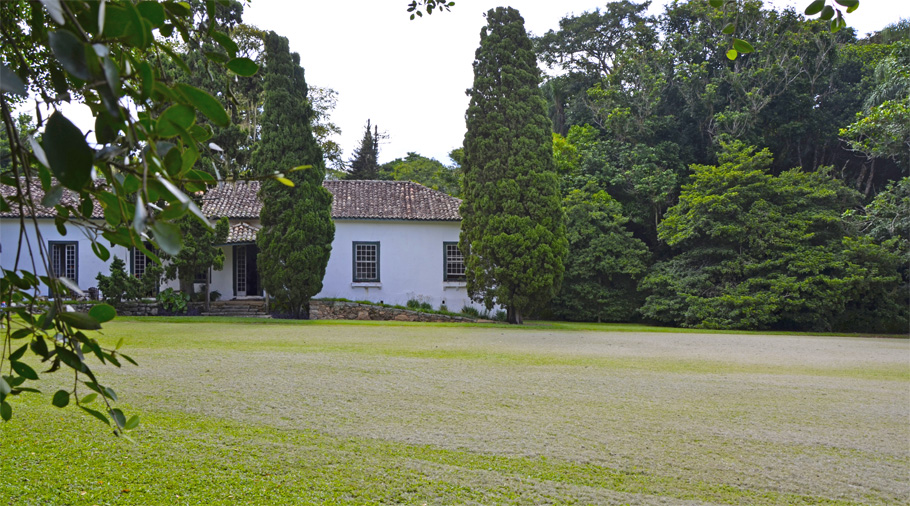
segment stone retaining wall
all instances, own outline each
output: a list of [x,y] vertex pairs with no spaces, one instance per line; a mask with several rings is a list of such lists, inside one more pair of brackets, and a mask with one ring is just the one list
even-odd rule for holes
[[117,314],[121,316],[157,316],[159,313],[159,304],[156,302],[141,302],[132,301],[128,302],[121,302],[117,307]]
[[[349,302],[339,301],[327,301],[311,300],[309,318],[313,320],[364,320],[387,321],[432,322],[477,322],[478,320],[465,317],[428,313],[417,311]],[[155,302],[143,302],[131,301],[120,303],[117,308],[117,314],[121,316],[159,316],[159,304]],[[79,312],[87,312],[91,309],[92,304],[69,303],[68,306]],[[188,303],[188,309],[202,309],[203,303]]]
[[369,320],[427,322],[476,322],[476,320],[466,317],[427,313],[416,311],[363,304],[351,302],[311,300],[309,318],[313,320]]

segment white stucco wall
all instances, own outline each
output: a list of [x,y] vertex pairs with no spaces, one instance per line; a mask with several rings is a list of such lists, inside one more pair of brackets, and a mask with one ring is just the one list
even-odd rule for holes
[[[46,252],[49,242],[77,242],[77,285],[84,290],[90,287],[97,287],[96,277],[98,273],[109,274],[109,264],[115,255],[124,260],[129,270],[130,255],[128,249],[120,246],[111,247],[107,240],[100,238],[98,242],[111,252],[111,260],[105,262],[98,258],[92,250],[90,241],[80,227],[72,226],[68,227],[66,235],[60,235],[52,219],[38,219],[38,229]],[[15,263],[19,239],[20,223],[18,218],[0,218],[0,266],[4,269],[13,269]],[[43,276],[47,274],[40,259],[37,234],[30,218],[26,223],[26,235],[35,257],[36,275]],[[19,270],[33,271],[27,247],[23,242],[23,249],[19,264]],[[42,284],[41,295],[48,295],[48,288]]]
[[[458,242],[461,222],[438,222],[371,220],[335,220],[336,230],[331,256],[327,266],[323,289],[316,298],[342,298],[403,305],[410,299],[428,302],[436,309],[443,303],[452,311],[458,311],[465,305],[472,305],[463,282],[444,282],[444,242]],[[379,242],[379,271],[380,281],[376,283],[353,283],[353,242]]]
[[[444,242],[458,242],[460,222],[437,222],[370,220],[336,220],[336,233],[331,256],[327,267],[323,290],[315,297],[324,298],[342,298],[404,305],[410,298],[429,303],[436,309],[443,303],[452,311],[458,311],[465,305],[479,306],[470,302],[463,282],[444,282]],[[90,242],[79,227],[70,227],[65,237],[59,233],[51,219],[40,219],[39,226],[45,248],[50,241],[74,241],[78,243],[78,267],[77,284],[84,289],[97,286],[97,273],[109,274],[109,262],[103,262],[92,251]],[[353,242],[379,242],[379,283],[353,283]],[[0,220],[0,267],[12,270],[15,259],[20,226],[18,219],[4,218]],[[234,297],[234,267],[233,248],[226,245],[224,269],[220,271],[213,271],[211,289],[221,291],[223,301]],[[126,261],[128,272],[130,257],[128,249],[120,246],[111,247],[106,240],[100,238],[99,242],[110,250],[112,258],[118,256]],[[29,226],[28,233],[33,251],[38,252],[34,229]],[[31,270],[28,255],[24,255],[20,262],[20,268]],[[177,287],[177,281],[172,281],[161,287]],[[44,267],[39,265],[37,275],[45,275]],[[42,294],[48,295],[47,286],[42,286]]]

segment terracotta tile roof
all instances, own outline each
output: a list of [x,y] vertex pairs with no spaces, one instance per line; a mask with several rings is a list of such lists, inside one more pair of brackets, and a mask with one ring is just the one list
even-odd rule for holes
[[[461,200],[413,182],[393,181],[356,180],[352,181],[325,181],[324,186],[334,195],[332,213],[333,219],[368,219],[446,221],[457,221],[461,219],[458,212]],[[204,197],[201,209],[205,215],[213,218],[224,216],[237,219],[258,218],[261,205],[257,195],[260,188],[258,180],[247,182],[225,183],[208,191]]]
[[[19,217],[19,209],[18,205],[8,201],[16,196],[16,188],[4,184],[0,184],[0,194],[8,203],[11,209],[7,212],[0,213],[0,217],[4,218],[15,217]],[[60,204],[65,205],[80,206],[80,200],[78,193],[64,188]],[[38,180],[33,180],[29,187],[34,200],[40,203],[44,197],[44,193]],[[54,218],[57,214],[55,209],[44,207],[39,204],[36,208],[36,217],[41,218]],[[97,201],[93,201],[93,207],[92,218],[104,218],[103,209]]]
[[334,196],[332,214],[334,219],[375,219],[441,221],[460,221],[459,208],[462,200],[413,182],[397,181],[353,180],[355,181],[325,181],[324,185]]
[[232,244],[251,243],[256,241],[256,236],[260,228],[244,222],[242,222],[230,226],[229,233],[225,244]]
[[202,199],[201,209],[204,215],[211,218],[219,218],[225,216],[236,219],[258,219],[262,205],[257,196],[260,188],[260,181],[238,181],[240,182],[222,183],[207,191]]
[[[460,221],[459,208],[462,200],[412,182],[396,181],[356,180],[352,181],[327,181],[323,184],[334,196],[332,212],[333,219],[369,219],[437,221]],[[211,189],[202,197],[201,210],[207,217],[216,218],[224,216],[233,219],[258,219],[261,206],[258,196],[260,185],[258,181],[223,183]],[[78,203],[78,195],[65,189],[63,202]],[[39,207],[38,217],[51,218],[55,216],[54,210]],[[33,184],[32,193],[39,202],[44,195],[39,184]],[[14,188],[4,185],[0,185],[4,198],[15,193]],[[103,210],[96,201],[93,217],[103,219]],[[18,217],[18,210],[14,208],[11,212],[0,214],[0,217]]]

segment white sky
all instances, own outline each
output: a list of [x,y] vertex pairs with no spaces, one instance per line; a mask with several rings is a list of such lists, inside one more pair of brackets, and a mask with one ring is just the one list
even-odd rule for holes
[[[464,115],[469,101],[464,92],[473,82],[472,64],[481,29],[485,24],[483,13],[500,5],[511,5],[521,12],[529,32],[537,36],[558,27],[559,20],[570,13],[579,14],[606,5],[604,0],[513,0],[509,3],[489,0],[458,0],[450,12],[442,12],[411,21],[406,11],[408,0],[352,0],[341,2],[270,0],[252,0],[244,15],[245,22],[287,37],[292,51],[300,53],[308,84],[332,88],[338,92],[338,105],[331,118],[342,130],[340,142],[347,160],[359,144],[368,118],[390,137],[381,147],[380,162],[387,162],[411,151],[449,163],[448,154],[451,149],[461,146],[465,130]],[[859,10],[846,16],[847,22],[861,34],[877,30],[902,17],[910,17],[910,0],[862,0]],[[775,5],[795,5],[800,13],[811,0],[774,0]],[[667,0],[655,0],[651,13],[661,12]]]
[[[511,5],[521,12],[529,32],[536,36],[558,27],[559,20],[571,13],[578,14],[606,5],[604,0],[513,0],[509,3],[490,0],[458,0],[450,12],[442,12],[411,21],[406,11],[409,0],[349,0],[333,2],[306,0],[251,0],[244,13],[245,22],[287,37],[292,51],[300,53],[308,84],[331,88],[338,92],[338,104],[331,118],[342,130],[339,141],[347,161],[360,142],[367,118],[390,136],[380,148],[380,163],[390,161],[412,151],[448,164],[448,152],[462,145],[465,130],[464,115],[468,102],[465,92],[473,82],[472,64],[481,28],[485,25],[484,12],[500,5]],[[910,17],[910,0],[861,0],[861,8],[845,17],[860,35],[877,30],[899,19]],[[73,105],[64,107],[64,114],[86,131],[93,128],[93,121],[87,107]],[[773,0],[773,4],[781,6],[795,5],[800,13],[811,0]],[[667,0],[655,0],[650,9],[651,14],[661,13]],[[33,103],[19,110],[31,113]]]

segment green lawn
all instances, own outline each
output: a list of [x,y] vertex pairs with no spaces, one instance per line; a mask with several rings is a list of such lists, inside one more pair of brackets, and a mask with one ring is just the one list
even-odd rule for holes
[[71,407],[61,410],[50,406],[50,394],[73,380],[56,373],[42,377],[44,394],[14,399],[14,420],[0,425],[0,504],[746,504],[892,504],[910,501],[910,341],[903,339],[646,331],[632,326],[541,324],[523,327],[342,322],[255,322],[250,320],[134,319],[108,323],[101,339],[111,344],[125,337],[125,351],[139,361],[140,367],[102,368],[103,377],[120,394],[120,408],[143,419],[131,442],[110,437],[104,426]]

